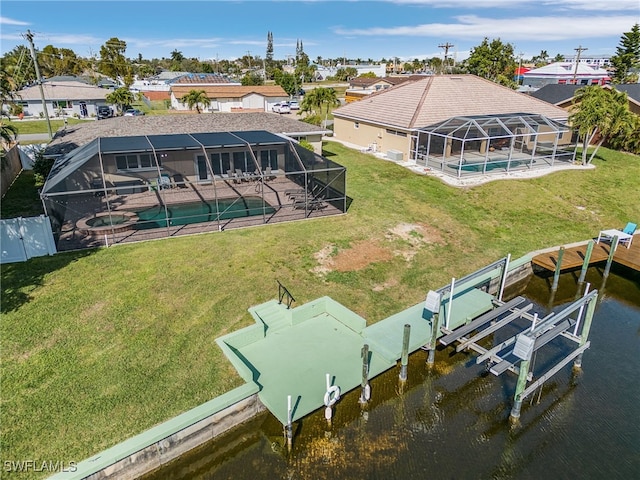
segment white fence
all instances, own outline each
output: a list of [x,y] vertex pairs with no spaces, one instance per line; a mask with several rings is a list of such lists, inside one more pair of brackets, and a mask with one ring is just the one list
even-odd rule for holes
[[26,261],[30,258],[39,256],[52,255],[56,253],[56,248],[49,218],[41,214],[39,217],[4,219],[0,221],[0,242],[1,256],[0,263],[9,263],[22,261]]

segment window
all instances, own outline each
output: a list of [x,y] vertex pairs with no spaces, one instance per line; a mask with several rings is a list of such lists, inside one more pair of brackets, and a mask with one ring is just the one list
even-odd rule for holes
[[120,170],[149,170],[155,168],[155,163],[151,154],[130,154],[128,155],[118,155],[115,157],[117,169]]
[[277,159],[277,150],[261,150],[259,156],[261,169],[264,171],[267,167],[271,167],[272,170],[277,170],[278,166]]
[[408,133],[390,129],[386,129],[386,132],[387,134],[401,137],[407,137],[407,134]]
[[212,167],[215,175],[219,175],[226,174],[227,171],[231,169],[230,162],[230,154],[227,152],[223,152],[219,153],[211,153],[211,159]]
[[52,102],[53,108],[72,108],[72,103],[71,101],[63,100],[54,101]]

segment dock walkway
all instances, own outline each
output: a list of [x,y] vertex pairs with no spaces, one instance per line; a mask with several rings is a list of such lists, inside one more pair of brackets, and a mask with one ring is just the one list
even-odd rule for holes
[[[619,244],[614,254],[613,261],[618,264],[623,265],[636,271],[640,271],[640,239],[636,239],[628,249],[625,245]],[[561,271],[570,270],[579,268],[583,265],[587,249],[587,244],[564,249],[562,260]],[[537,255],[532,258],[532,263],[551,272],[555,271],[558,260],[559,249]],[[610,244],[605,242],[595,243],[590,259],[590,266],[607,261],[610,250]]]

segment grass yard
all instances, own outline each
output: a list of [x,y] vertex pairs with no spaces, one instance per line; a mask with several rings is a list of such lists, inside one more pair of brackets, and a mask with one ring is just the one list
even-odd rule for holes
[[0,218],[30,217],[44,214],[44,209],[37,190],[35,186],[35,179],[33,170],[23,170],[18,176],[14,183],[3,198],[0,207]]
[[[48,131],[46,120],[10,120],[8,123],[14,126],[18,129],[18,134],[24,134],[47,133]],[[50,119],[52,134],[56,132],[64,126],[64,121],[61,119]],[[71,117],[67,117],[67,125],[73,125],[93,121],[95,120],[84,120]]]
[[[499,181],[464,189],[451,188],[437,179],[415,174],[395,164],[328,142],[324,154],[347,168],[348,195],[353,199],[348,215],[119,246],[106,249],[65,253],[2,266],[2,354],[1,439],[4,461],[25,459],[79,461],[231,389],[243,382],[214,342],[217,337],[253,323],[246,308],[277,297],[276,278],[289,288],[299,305],[326,294],[373,323],[424,300],[425,293],[511,253],[514,259],[532,250],[594,238],[602,228],[622,227],[629,221],[640,221],[640,158],[601,149],[594,170],[562,172],[530,180]],[[337,260],[341,255],[356,255],[360,249],[387,253],[350,269],[330,268],[318,274],[320,251]],[[402,224],[422,225],[428,236],[415,233],[404,239],[390,233]]]

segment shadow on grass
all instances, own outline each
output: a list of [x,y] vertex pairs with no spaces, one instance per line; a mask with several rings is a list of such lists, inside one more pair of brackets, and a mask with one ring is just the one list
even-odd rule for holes
[[2,282],[2,287],[1,291],[2,299],[0,311],[4,314],[18,309],[32,299],[31,292],[42,286],[45,275],[60,269],[73,262],[92,254],[96,250],[92,249],[57,254],[52,256],[37,257],[24,262],[4,264],[0,267]]

